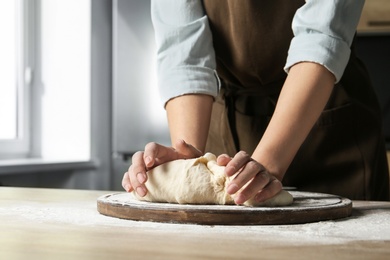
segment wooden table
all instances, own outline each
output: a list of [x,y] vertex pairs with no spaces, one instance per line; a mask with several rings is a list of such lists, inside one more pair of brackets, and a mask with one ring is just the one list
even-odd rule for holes
[[96,211],[96,198],[110,192],[75,190],[43,189],[0,187],[0,259],[148,259],[152,258],[167,259],[205,259],[209,258],[222,259],[260,259],[390,259],[390,202],[368,202],[354,201],[353,215],[349,218],[340,220],[295,225],[257,226],[209,226],[129,221],[103,216]]

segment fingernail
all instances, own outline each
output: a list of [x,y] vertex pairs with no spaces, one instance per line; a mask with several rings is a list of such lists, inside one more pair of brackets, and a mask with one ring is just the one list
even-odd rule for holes
[[229,194],[233,194],[238,190],[238,186],[237,185],[233,183],[234,184],[230,184],[227,188],[227,193]]
[[147,166],[151,163],[152,159],[150,156],[147,156],[145,159],[145,163]]
[[124,190],[125,188],[125,191],[129,192],[130,190],[130,185],[126,184],[128,185],[125,185]]
[[146,180],[146,176],[142,173],[137,173],[136,177],[137,175],[137,179],[142,185]]
[[136,191],[138,192],[136,193],[142,197],[146,195],[146,191],[141,187],[137,187]]

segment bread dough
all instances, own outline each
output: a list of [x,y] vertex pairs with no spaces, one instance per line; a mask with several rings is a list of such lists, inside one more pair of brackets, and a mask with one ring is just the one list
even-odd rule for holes
[[[138,199],[153,202],[163,202],[185,204],[234,204],[234,195],[230,195],[226,192],[225,188],[232,177],[227,177],[224,172],[225,167],[217,164],[215,155],[207,152],[205,155],[194,159],[185,159],[172,161],[158,166],[147,172],[148,180],[145,184],[148,191],[144,197],[139,196],[133,190],[133,195]],[[274,197],[264,202],[259,203],[253,199],[246,201],[243,205],[250,206],[284,206],[292,204],[294,198],[286,191],[283,190]]]

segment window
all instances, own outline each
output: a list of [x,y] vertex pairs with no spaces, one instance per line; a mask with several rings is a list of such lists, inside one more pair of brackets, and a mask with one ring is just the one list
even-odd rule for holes
[[0,159],[39,158],[53,160],[90,160],[90,101],[91,89],[90,85],[91,39],[91,0],[68,0],[64,1],[42,0],[0,0],[0,31],[3,37],[0,46]]
[[[39,17],[40,42],[38,46],[40,53],[37,61],[39,68],[34,80],[34,97],[38,96],[38,100],[33,99],[34,104],[38,104],[40,108],[39,115],[33,117],[35,125],[38,120],[34,120],[39,116],[40,140],[40,156],[46,159],[81,160],[89,160],[91,147],[90,136],[91,128],[90,109],[91,83],[90,79],[91,69],[91,0],[40,0]],[[33,140],[35,142],[36,133],[34,133]]]
[[16,108],[17,100],[17,85],[15,81],[16,77],[16,63],[17,59],[16,44],[17,40],[16,37],[17,21],[16,16],[17,2],[9,1],[0,1],[0,30],[4,36],[3,46],[0,50],[0,55],[3,59],[0,59],[0,71],[5,73],[0,74],[2,85],[0,89],[0,121],[2,122],[2,126],[0,129],[0,139],[15,139],[17,136],[17,112]]
[[0,42],[0,132],[0,158],[19,157],[26,157],[29,152],[29,138],[28,123],[29,117],[28,112],[29,98],[28,89],[31,78],[31,61],[32,61],[30,48],[33,48],[31,36],[31,29],[33,25],[33,1],[25,0],[17,0],[13,1],[5,0],[0,0],[0,31],[2,35],[2,39]]

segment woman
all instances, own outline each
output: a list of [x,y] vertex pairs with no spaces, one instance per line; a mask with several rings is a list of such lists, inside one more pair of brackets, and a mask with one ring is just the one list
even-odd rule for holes
[[160,89],[167,113],[173,147],[151,143],[133,156],[132,164],[124,176],[122,184],[127,191],[135,190],[141,197],[147,193],[145,186],[147,170],[165,162],[177,159],[198,157],[208,150],[218,155],[218,164],[226,166],[226,174],[230,176],[240,172],[227,188],[228,193],[233,194],[248,184],[235,198],[235,203],[240,204],[253,197],[261,202],[277,194],[283,185],[296,187],[301,190],[336,194],[354,199],[379,200],[389,200],[388,170],[382,134],[380,108],[364,67],[353,52],[353,38],[363,5],[363,0],[318,1],[248,0],[180,0],[152,1],[152,16],[155,29],[158,49],[158,73]]

